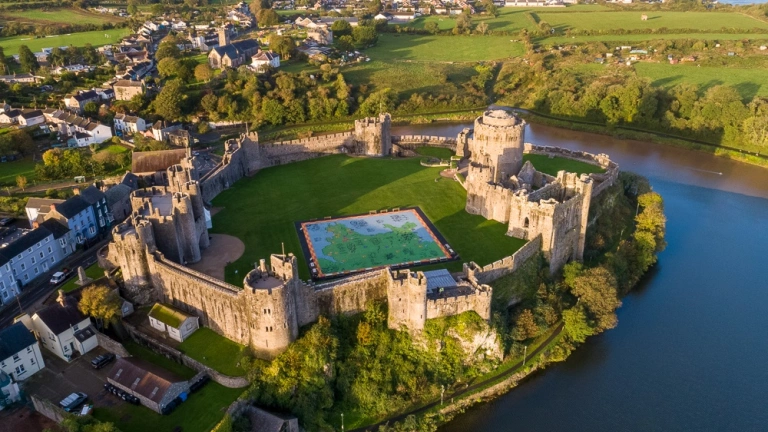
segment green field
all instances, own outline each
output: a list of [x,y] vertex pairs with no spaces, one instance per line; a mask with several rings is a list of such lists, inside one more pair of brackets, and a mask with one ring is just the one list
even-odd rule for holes
[[634,42],[660,40],[683,40],[687,39],[694,40],[719,41],[732,40],[768,40],[768,32],[764,34],[736,33],[695,33],[673,34],[642,34],[614,35],[610,34],[602,35],[578,36],[559,36],[547,38],[543,38],[538,41],[544,44],[563,44],[593,42],[613,42],[618,44],[624,42]]
[[[508,7],[499,9],[499,15],[496,17],[476,15],[471,18],[474,25],[484,22],[487,24],[490,31],[500,31],[517,32],[522,29],[533,30],[536,28],[536,23],[527,15],[530,13],[545,12],[554,10],[551,8],[531,8]],[[424,29],[428,22],[437,22],[440,30],[449,30],[455,28],[455,19],[451,17],[443,15],[432,15],[418,18],[408,23],[398,25],[422,29]],[[599,5],[575,5],[562,9],[556,9],[561,13],[572,15],[580,15],[579,12],[605,11],[607,7]]]
[[510,38],[505,36],[483,36],[479,35],[467,36],[436,36],[381,34],[376,46],[364,51],[371,59],[388,62],[397,61],[432,62],[471,62],[495,60],[525,55],[522,43],[510,42]]
[[0,163],[0,186],[16,186],[16,177],[20,175],[25,176],[30,184],[35,177],[35,172],[34,168],[36,163],[30,157],[11,162]]
[[638,63],[634,65],[639,75],[650,78],[655,86],[668,87],[683,83],[689,83],[701,86],[703,90],[716,85],[729,85],[735,87],[746,100],[756,96],[768,97],[768,72],[765,68],[745,69],[722,67],[698,67],[692,64],[684,64],[672,65],[664,63]]
[[223,374],[231,376],[241,376],[245,375],[245,371],[240,365],[244,353],[245,347],[219,335],[212,330],[207,328],[201,327],[179,345],[178,349],[193,358]]
[[538,171],[557,177],[557,171],[564,170],[580,174],[601,173],[605,171],[598,166],[575,160],[564,158],[551,158],[545,155],[531,154],[524,154],[523,161],[530,161]]
[[376,90],[389,88],[399,93],[401,98],[407,98],[413,93],[431,92],[437,94],[460,94],[464,91],[461,83],[466,82],[477,73],[471,64],[460,64],[409,62],[389,62],[373,59],[369,62],[361,63],[346,67],[341,70],[347,82],[353,85],[367,85]]
[[524,244],[523,240],[505,236],[507,227],[503,224],[465,212],[466,191],[456,182],[439,176],[440,168],[421,167],[419,158],[401,159],[379,158],[353,158],[341,155],[335,155],[262,170],[252,177],[244,178],[216,197],[213,206],[224,208],[213,217],[213,232],[230,234],[240,238],[246,245],[244,255],[226,268],[226,281],[240,286],[245,275],[259,259],[281,251],[281,243],[285,243],[285,251],[297,254],[301,278],[308,278],[309,274],[293,222],[333,216],[360,214],[388,208],[419,206],[441,234],[460,256],[460,260],[443,265],[454,271],[460,270],[463,262],[474,261],[481,265],[486,265],[514,252]]
[[[108,44],[113,44],[119,42],[119,39],[129,34],[131,30],[127,28],[123,28],[67,34],[41,38],[35,38],[29,35],[0,38],[0,44],[4,49],[5,56],[13,55],[18,53],[19,46],[26,45],[33,51],[40,51],[42,48],[73,45],[74,46],[83,46],[89,43],[95,47]],[[109,38],[104,36],[109,34]]]
[[[123,403],[118,406],[109,408],[96,408],[93,413],[94,417],[101,421],[114,423],[122,432],[174,431],[195,432],[202,432],[209,431],[223,418],[226,408],[242,393],[244,389],[230,389],[214,382],[210,382],[200,390],[190,395],[188,400],[179,405],[170,415],[160,415],[143,406],[138,406],[127,403]],[[169,370],[182,378],[188,379],[195,375],[194,371],[153,352],[132,342],[125,342],[125,346],[133,356],[152,363]]]
[[125,19],[109,14],[93,13],[75,9],[62,8],[60,9],[47,10],[35,9],[20,11],[10,11],[2,12],[3,18],[22,23],[31,23],[43,25],[55,23],[62,24],[93,24],[98,25],[106,23],[122,22]]
[[[99,267],[98,264],[94,263],[86,269],[86,276],[94,280],[99,278],[104,277],[104,270]],[[69,280],[59,288],[65,292],[69,292],[75,290],[81,286],[76,283],[78,280],[77,269],[73,268],[74,277]]]
[[[596,11],[587,13],[535,12],[539,19],[548,23],[555,29],[563,31],[567,29],[601,31],[613,31],[617,29],[633,30],[665,28],[672,29],[695,29],[701,32],[717,31],[723,28],[750,30],[756,28],[768,30],[768,22],[761,21],[738,13],[707,12],[635,11],[631,12],[627,11],[607,12]],[[648,20],[643,22],[640,15],[647,14]]]

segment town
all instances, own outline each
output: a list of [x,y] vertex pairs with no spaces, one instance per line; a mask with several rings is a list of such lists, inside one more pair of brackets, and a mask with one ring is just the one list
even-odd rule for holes
[[[768,7],[625,0],[595,3],[572,0],[276,1],[126,1],[86,2],[0,3],[0,262],[0,421],[12,430],[99,431],[227,431],[436,430],[473,405],[502,395],[552,363],[563,361],[590,338],[617,327],[621,300],[654,276],[666,245],[667,218],[656,172],[641,171],[622,143],[650,142],[758,166],[766,165],[768,94]],[[690,170],[700,176],[728,172],[706,166]],[[611,136],[613,146],[600,146],[590,133]]]

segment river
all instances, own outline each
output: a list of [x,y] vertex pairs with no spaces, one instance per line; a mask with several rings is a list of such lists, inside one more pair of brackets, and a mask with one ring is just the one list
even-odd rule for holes
[[[474,407],[440,429],[444,432],[473,431],[532,431],[585,430],[628,431],[678,430],[747,431],[768,430],[768,339],[768,281],[764,267],[768,262],[768,170],[695,151],[538,125],[527,126],[526,142],[608,154],[623,168],[648,176],[654,189],[664,196],[667,216],[667,249],[659,255],[659,262],[635,290],[623,300],[617,328],[590,339],[565,362],[548,367],[502,397]],[[393,133],[453,136],[467,124],[400,126]]]

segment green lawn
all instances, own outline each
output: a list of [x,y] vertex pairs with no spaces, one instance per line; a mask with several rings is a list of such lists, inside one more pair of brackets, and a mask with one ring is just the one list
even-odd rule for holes
[[524,154],[523,161],[530,161],[538,171],[551,175],[556,176],[558,171],[563,170],[570,172],[574,172],[578,174],[601,173],[605,171],[598,166],[575,160],[560,157],[550,158],[546,155],[530,154]]
[[508,36],[483,36],[479,35],[467,36],[437,36],[394,34],[381,34],[375,47],[369,48],[364,52],[373,60],[378,60],[387,62],[398,61],[441,62],[472,62],[494,60],[522,56],[524,52],[523,44],[516,42],[511,42]]
[[[58,288],[61,289],[65,292],[69,292],[74,290],[80,287],[76,282],[78,281],[77,268],[71,269],[75,276]],[[98,264],[94,263],[86,269],[86,275],[94,280],[100,278],[104,276],[104,270],[99,267]]]
[[16,177],[20,175],[25,176],[30,184],[35,177],[35,172],[34,168],[36,163],[29,157],[19,160],[11,162],[0,163],[0,186],[16,186]]
[[524,240],[506,236],[506,225],[465,212],[466,192],[458,182],[440,177],[439,172],[444,168],[429,168],[420,166],[419,159],[361,158],[334,155],[265,169],[250,177],[242,179],[214,199],[213,205],[224,209],[214,216],[212,232],[229,234],[240,238],[246,245],[244,255],[226,268],[226,281],[240,286],[246,273],[253,268],[253,263],[281,250],[281,243],[285,243],[285,251],[298,255],[300,276],[306,280],[309,276],[294,222],[326,217],[366,213],[370,211],[398,207],[419,206],[439,231],[460,255],[460,260],[439,266],[458,272],[463,262],[472,261],[485,265],[512,254],[524,244]]
[[[228,406],[242,393],[244,389],[230,389],[210,381],[205,387],[189,396],[188,400],[184,402],[169,415],[160,415],[145,407],[124,403],[112,408],[96,408],[93,413],[94,417],[101,421],[114,423],[122,432],[174,431],[193,432],[205,432],[211,430],[223,417]],[[184,373],[184,378],[191,378],[195,372],[183,366],[179,365],[132,342],[128,342],[124,344],[131,354],[170,370],[178,375],[182,376],[178,370],[178,366],[192,373]]]
[[130,150],[126,147],[121,145],[114,144],[110,144],[109,146],[103,147],[99,149],[99,152],[104,151],[106,151],[112,154],[119,154],[124,153],[129,151]]
[[47,10],[33,9],[22,11],[13,11],[1,12],[4,18],[24,23],[33,23],[43,25],[54,23],[67,24],[93,24],[98,25],[110,22],[112,23],[122,21],[125,19],[109,14],[93,13],[75,9],[65,8]]
[[685,82],[701,86],[703,90],[716,85],[729,85],[736,88],[745,100],[749,100],[756,96],[768,97],[768,68],[755,68],[751,69],[743,68],[716,67],[706,66],[699,67],[693,64],[685,64],[671,65],[667,63],[638,63],[633,66],[639,75],[650,78],[655,86],[668,87]]
[[[695,29],[701,32],[717,31],[723,28],[749,30],[756,28],[768,30],[768,23],[742,14],[722,12],[709,12],[633,11],[595,11],[587,13],[568,13],[544,11],[535,13],[541,21],[547,21],[553,28],[563,31],[567,29],[602,31],[612,31],[617,29],[632,30],[665,28],[672,29]],[[641,21],[641,14],[647,14],[649,20]]]
[[446,160],[455,154],[450,149],[446,148],[423,146],[425,147],[419,147],[415,149],[415,152],[421,155],[433,157]]
[[193,358],[221,373],[231,376],[245,376],[245,371],[239,365],[245,349],[244,346],[219,335],[212,330],[207,328],[201,327],[183,342],[179,345],[178,349]]
[[[77,46],[83,46],[88,43],[96,47],[103,45],[116,43],[124,36],[130,34],[131,30],[127,28],[102,30],[61,35],[56,35],[51,37],[37,38],[29,35],[5,37],[0,39],[0,44],[3,48],[6,56],[17,54],[20,45],[26,45],[33,51],[39,51],[43,48],[49,47],[66,46],[72,45]],[[109,38],[104,36],[109,34]]]
[[139,359],[152,363],[165,369],[183,379],[190,379],[196,375],[196,371],[155,352],[132,341],[122,342],[131,355]]

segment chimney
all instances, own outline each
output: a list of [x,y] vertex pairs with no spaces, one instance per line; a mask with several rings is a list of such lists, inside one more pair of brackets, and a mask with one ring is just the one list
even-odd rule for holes
[[62,307],[66,306],[66,298],[62,289],[59,289],[58,292],[58,296],[56,300]]

